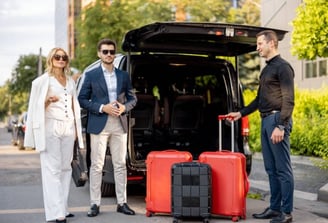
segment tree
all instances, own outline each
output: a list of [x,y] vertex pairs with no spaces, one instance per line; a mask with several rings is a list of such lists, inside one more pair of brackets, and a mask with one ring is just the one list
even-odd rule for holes
[[195,0],[189,0],[191,1],[187,1],[186,8],[189,15],[189,20],[195,22],[219,22],[223,23],[227,22],[227,19],[229,14],[229,10],[232,6],[232,2],[231,1],[219,0],[201,0],[203,1]]
[[[258,53],[251,53],[249,54],[241,55],[238,62],[240,79],[242,84],[243,84],[244,88],[255,89],[258,87],[260,72],[260,59]],[[243,0],[239,1],[240,8],[230,8],[228,22],[240,24],[259,26],[260,24],[260,0]]]
[[291,40],[292,46],[291,51],[293,55],[298,56],[299,59],[307,59],[312,60],[318,57],[328,57],[328,25],[327,27],[328,19],[328,0],[304,0],[299,6],[296,10],[297,14],[295,18],[292,22],[293,29]]
[[[29,93],[31,86],[32,81],[38,76],[38,67],[39,55],[31,54],[29,55],[23,55],[19,57],[17,64],[12,73],[12,77],[10,83],[10,90],[12,94],[24,93]],[[45,60],[47,60],[43,57],[42,62],[44,66],[45,64]]]
[[[28,98],[31,87],[32,82],[38,75],[38,67],[39,55],[29,54],[31,55],[23,55],[19,57],[17,64],[12,73],[11,79],[6,84],[6,95],[10,95],[11,101],[11,109],[13,114],[19,114],[27,110]],[[46,59],[43,57],[42,59],[43,67]],[[5,101],[6,104],[10,103]]]
[[96,50],[96,43],[102,38],[110,38],[117,42],[117,51],[121,50],[120,45],[126,32],[131,29],[156,21],[166,21],[171,20],[172,16],[171,8],[168,0],[155,0],[151,1],[139,0],[128,0],[112,1],[108,6],[108,0],[97,0],[94,6],[88,8],[82,11],[81,19],[78,23],[78,40],[77,57],[75,64],[78,68],[82,70],[89,64],[97,59]]
[[11,115],[17,114],[21,114],[22,112],[27,110],[27,103],[28,93],[24,92],[20,92],[15,94],[11,91],[10,90],[10,85],[11,85],[10,81],[6,81],[5,85],[0,87],[0,95],[3,97],[0,97],[0,120],[3,120],[4,117]]
[[9,113],[11,105],[10,106],[11,100],[11,95],[9,94],[8,85],[8,81],[4,86],[0,87],[0,95],[1,93],[0,102],[0,120],[1,120],[8,115],[9,115]]
[[260,0],[241,0],[238,2],[239,6],[238,8],[230,8],[229,12],[229,16],[227,19],[228,22],[233,23],[240,24],[244,24],[258,26],[260,25]]
[[[197,0],[116,0],[112,1],[104,0],[97,0],[95,4],[83,10],[81,14],[81,18],[78,22],[77,33],[77,39],[78,45],[76,58],[72,63],[82,71],[88,65],[97,59],[96,50],[96,43],[102,38],[108,37],[116,41],[118,45],[116,50],[121,51],[120,45],[126,32],[146,24],[158,21],[168,21],[178,19],[179,21],[202,22],[210,22],[233,23],[252,25],[259,25],[260,21],[260,0],[239,0],[239,8],[232,8],[232,2],[223,0],[205,0],[201,1]],[[240,57],[239,64],[242,83],[250,84],[252,88],[258,84],[258,79],[260,67],[258,55],[254,54]]]

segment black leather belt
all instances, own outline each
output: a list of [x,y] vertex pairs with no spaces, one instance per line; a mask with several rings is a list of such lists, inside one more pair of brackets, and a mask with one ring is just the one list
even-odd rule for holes
[[278,112],[281,112],[278,110],[273,110],[269,112],[266,112],[260,113],[261,118],[265,118],[265,117],[269,116]]

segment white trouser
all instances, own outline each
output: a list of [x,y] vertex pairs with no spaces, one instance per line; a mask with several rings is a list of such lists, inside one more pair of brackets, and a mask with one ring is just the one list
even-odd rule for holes
[[73,149],[75,137],[75,128],[74,121],[60,121],[52,119],[46,119],[46,150],[41,152],[40,153],[40,158],[42,178],[43,192],[44,204],[46,219],[48,221],[65,217],[68,212],[67,207],[71,177],[72,172],[71,165],[73,154]]
[[91,144],[91,156],[90,179],[90,199],[91,205],[93,204],[100,205],[101,201],[101,190],[102,174],[106,152],[107,146],[107,142],[109,141],[110,152],[112,157],[112,161],[114,169],[114,175],[117,203],[120,204],[126,203],[127,198],[126,197],[127,173],[126,168],[127,140],[127,134],[123,130],[121,123],[119,119],[111,116],[109,116],[106,124],[103,130],[100,134],[90,134]]

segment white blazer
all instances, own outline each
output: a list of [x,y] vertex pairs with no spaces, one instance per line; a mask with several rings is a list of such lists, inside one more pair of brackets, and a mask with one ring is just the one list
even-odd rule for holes
[[[24,147],[34,148],[38,151],[43,151],[46,149],[45,136],[45,103],[48,90],[49,86],[50,75],[46,72],[32,82],[32,87],[30,95],[28,110],[26,125],[26,130],[24,140]],[[82,134],[80,106],[77,97],[76,92],[74,89],[73,98],[73,103],[75,123],[76,127],[78,140],[80,148],[84,148],[84,146]],[[75,83],[73,79],[69,77],[68,81],[73,81],[75,85]]]

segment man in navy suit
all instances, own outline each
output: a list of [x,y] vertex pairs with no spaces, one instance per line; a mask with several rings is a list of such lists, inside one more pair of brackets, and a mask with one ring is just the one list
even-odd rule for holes
[[128,127],[126,114],[136,105],[137,99],[132,87],[131,81],[127,72],[115,68],[113,64],[116,50],[116,43],[109,39],[103,39],[98,42],[97,49],[97,54],[101,61],[100,65],[93,68],[87,71],[78,97],[80,105],[88,111],[88,115],[87,132],[90,133],[91,145],[90,189],[90,197],[91,207],[88,213],[88,217],[93,217],[99,214],[101,199],[101,192],[102,172],[106,153],[107,143],[109,144],[114,170],[115,187],[117,202],[117,211],[129,215],[134,215],[135,213],[127,204],[127,197],[126,193],[127,179],[126,161],[127,149],[127,137]]

